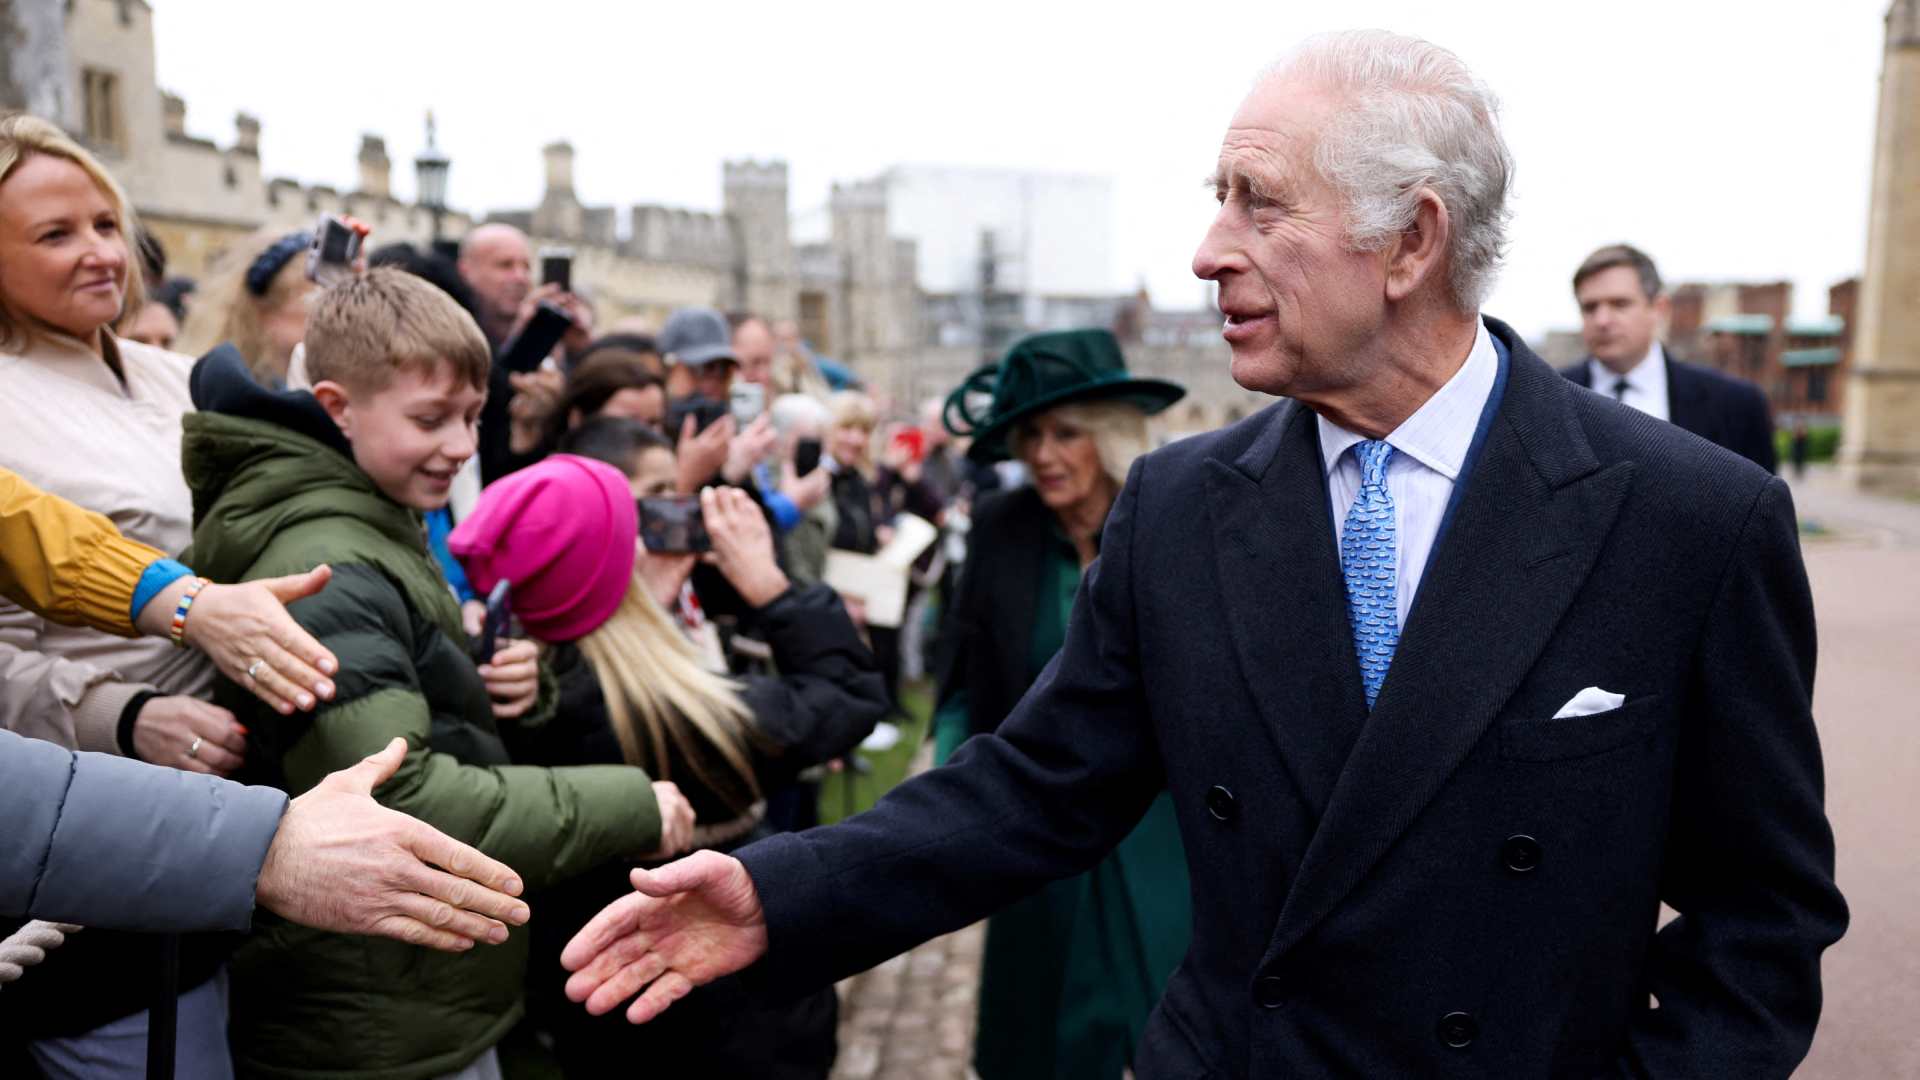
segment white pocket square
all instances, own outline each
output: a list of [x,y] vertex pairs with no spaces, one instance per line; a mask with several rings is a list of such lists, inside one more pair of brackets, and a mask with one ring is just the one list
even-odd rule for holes
[[1624,695],[1603,690],[1597,686],[1583,689],[1558,710],[1554,715],[1553,719],[1572,718],[1595,714],[1621,707],[1625,701]]

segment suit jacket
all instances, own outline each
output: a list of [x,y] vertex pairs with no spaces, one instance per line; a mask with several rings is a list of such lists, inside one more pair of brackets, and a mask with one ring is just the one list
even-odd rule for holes
[[[1777,455],[1769,406],[1764,393],[1754,384],[1701,365],[1675,360],[1663,349],[1667,371],[1668,406],[1671,423],[1743,456],[1771,472],[1777,471]],[[1591,387],[1589,359],[1585,358],[1576,364],[1561,369],[1561,374],[1576,384],[1606,394],[1606,388]]]
[[[1320,1076],[1785,1076],[1806,1052],[1820,1011],[1819,955],[1845,928],[1810,702],[1815,650],[1812,607],[1786,486],[1751,464],[1674,427],[1570,386],[1498,321],[1487,323],[1511,352],[1506,387],[1426,572],[1375,708],[1367,710],[1355,661],[1313,413],[1286,401],[1219,432],[1179,441],[1136,462],[1111,514],[1060,654],[1001,728],[839,827],[774,838],[741,852],[765,909],[772,947],[752,976],[773,989],[806,987],[856,971],[1092,863],[1131,827],[1163,783],[1172,791],[1194,883],[1193,944],[1150,1021],[1135,1058],[1141,1078]],[[1561,705],[1590,685],[1626,695],[1619,709],[1555,719]],[[1656,935],[1661,900],[1682,914]]]

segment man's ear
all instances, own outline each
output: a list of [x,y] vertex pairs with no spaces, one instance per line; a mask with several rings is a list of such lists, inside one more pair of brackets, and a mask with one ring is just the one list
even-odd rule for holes
[[1413,220],[1395,239],[1387,251],[1386,278],[1387,300],[1396,302],[1405,300],[1423,285],[1445,271],[1446,253],[1451,231],[1451,222],[1443,201],[1430,189],[1421,189]]
[[323,380],[313,385],[311,392],[347,440],[352,442],[352,406],[349,392],[340,384],[331,380]]

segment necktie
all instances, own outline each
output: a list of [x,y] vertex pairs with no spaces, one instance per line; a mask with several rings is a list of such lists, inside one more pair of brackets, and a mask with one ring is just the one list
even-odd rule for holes
[[1394,503],[1386,485],[1386,470],[1394,448],[1382,439],[1358,442],[1354,448],[1361,470],[1361,486],[1347,515],[1340,542],[1341,565],[1348,598],[1348,612],[1368,706],[1372,708],[1397,647],[1397,545]]
[[1624,403],[1624,399],[1627,392],[1630,387],[1629,381],[1624,377],[1619,377],[1613,385],[1613,394],[1618,402]]

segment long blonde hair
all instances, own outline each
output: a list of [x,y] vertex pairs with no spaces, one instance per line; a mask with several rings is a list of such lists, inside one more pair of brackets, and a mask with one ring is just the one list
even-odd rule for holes
[[[31,114],[16,113],[0,117],[0,182],[4,182],[17,167],[33,156],[42,155],[68,160],[89,176],[114,210],[127,250],[122,313],[137,310],[145,300],[145,285],[137,239],[139,223],[124,190],[98,160],[55,125]],[[0,344],[14,345],[33,328],[20,325],[19,314],[8,311],[4,296],[0,296]]]
[[628,590],[613,615],[578,641],[579,650],[595,671],[626,761],[645,768],[658,780],[671,780],[669,747],[687,762],[697,780],[737,811],[744,811],[762,797],[749,749],[759,735],[750,711],[739,695],[739,684],[703,668],[696,648],[652,595],[637,565]]
[[287,359],[270,355],[274,351],[264,324],[264,316],[295,300],[308,284],[301,256],[290,257],[275,274],[264,296],[256,296],[247,289],[246,278],[251,264],[289,232],[284,228],[259,230],[220,256],[206,281],[195,291],[194,301],[174,349],[190,356],[200,356],[221,343],[230,343],[239,351],[256,377],[264,381],[284,380]]

